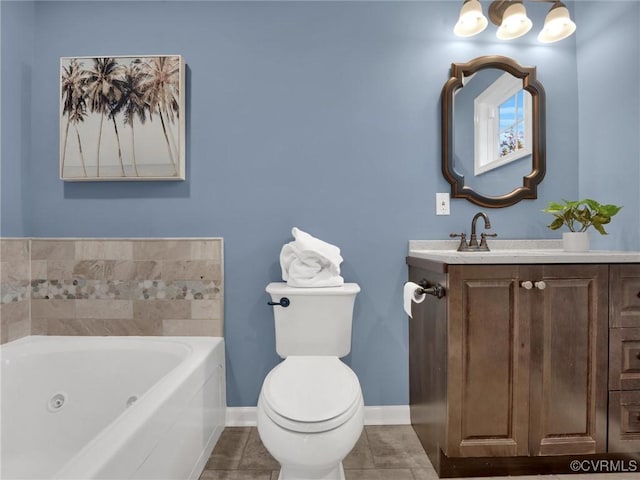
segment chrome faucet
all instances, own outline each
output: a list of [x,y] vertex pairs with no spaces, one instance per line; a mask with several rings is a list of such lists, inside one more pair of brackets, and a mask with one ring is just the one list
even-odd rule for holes
[[454,233],[450,234],[450,238],[460,237],[461,241],[457,251],[488,251],[490,250],[487,243],[487,237],[496,237],[497,233],[481,233],[481,241],[479,245],[478,243],[476,231],[476,225],[478,218],[482,217],[484,221],[484,229],[486,230],[492,227],[488,215],[484,212],[479,212],[472,218],[471,229],[471,236],[468,244],[466,241],[466,233],[456,234]]

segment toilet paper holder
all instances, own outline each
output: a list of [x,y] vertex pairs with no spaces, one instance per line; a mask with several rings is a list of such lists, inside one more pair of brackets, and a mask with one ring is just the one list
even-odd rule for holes
[[440,299],[445,296],[446,290],[442,285],[429,283],[426,279],[423,279],[417,284],[421,287],[417,289],[414,294],[417,296],[424,294],[432,295]]

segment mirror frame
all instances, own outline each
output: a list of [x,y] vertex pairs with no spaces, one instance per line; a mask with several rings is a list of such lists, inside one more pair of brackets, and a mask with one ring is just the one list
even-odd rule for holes
[[[442,172],[445,178],[451,185],[451,197],[456,198],[464,198],[482,207],[497,208],[510,206],[524,199],[537,199],[537,187],[544,177],[546,172],[545,135],[545,91],[536,78],[536,67],[523,67],[509,57],[494,55],[478,57],[467,63],[451,63],[451,76],[444,86],[441,94],[442,114]],[[454,95],[463,85],[463,77],[471,75],[482,69],[495,68],[509,73],[517,78],[522,79],[524,89],[530,93],[532,101],[532,172],[523,177],[523,185],[501,196],[487,196],[475,191],[464,183],[465,177],[455,170],[454,161]]]

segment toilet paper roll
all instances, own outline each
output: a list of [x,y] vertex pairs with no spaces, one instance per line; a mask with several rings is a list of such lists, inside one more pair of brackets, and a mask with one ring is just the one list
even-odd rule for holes
[[421,287],[413,282],[407,282],[404,286],[403,293],[403,297],[404,309],[408,316],[412,318],[411,307],[411,302],[420,303],[424,301],[426,294],[420,294],[416,295],[416,293]]

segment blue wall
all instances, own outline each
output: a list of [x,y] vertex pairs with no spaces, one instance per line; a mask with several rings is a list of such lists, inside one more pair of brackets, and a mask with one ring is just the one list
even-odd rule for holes
[[576,6],[576,20],[580,27],[577,33],[577,50],[579,81],[579,110],[580,114],[579,143],[580,160],[579,169],[579,189],[581,197],[588,197],[625,206],[608,229],[609,236],[604,237],[597,235],[592,237],[593,248],[617,248],[627,250],[640,250],[640,153],[640,39],[640,1],[626,2],[608,2],[605,9],[600,3],[582,2]]
[[0,155],[2,160],[0,166],[0,236],[28,236],[29,229],[27,223],[29,219],[28,210],[30,203],[28,195],[27,177],[31,154],[31,95],[32,73],[34,62],[35,4],[31,2],[2,3],[0,11],[1,22],[0,37],[1,58],[0,79],[2,94],[0,101],[1,109]]
[[[3,188],[2,235],[61,236],[222,236],[225,240],[225,326],[228,351],[228,405],[255,405],[263,377],[276,362],[271,309],[266,306],[265,284],[279,279],[278,254],[294,225],[342,248],[344,278],[363,287],[356,303],[352,354],[346,359],[360,377],[367,405],[408,404],[407,319],[401,308],[401,287],[407,276],[405,257],[409,239],[440,239],[469,228],[470,219],[479,208],[463,200],[453,200],[451,217],[435,217],[435,193],[450,190],[440,174],[440,92],[452,64],[490,53],[511,56],[523,65],[536,65],[547,95],[547,175],[539,191],[539,199],[488,212],[500,238],[558,238],[560,233],[547,231],[548,216],[539,211],[551,200],[578,196],[578,100],[575,36],[552,46],[539,46],[533,32],[515,43],[496,42],[492,25],[476,40],[460,40],[451,33],[460,8],[459,2],[36,2],[31,22],[26,25],[33,54],[31,82],[23,83],[15,73],[5,81],[4,72],[25,60],[19,51],[5,56],[5,37],[21,39],[25,34],[5,28],[20,14],[18,6],[2,1],[3,185],[16,181],[28,191],[21,208],[9,213],[3,204],[17,197]],[[65,184],[58,179],[58,63],[61,56],[156,54],[183,54],[187,64],[187,182]],[[20,110],[31,116],[31,124],[14,136],[4,117],[20,115]],[[540,25],[549,5],[532,3],[529,9],[536,25]],[[5,147],[18,151],[26,137],[30,152],[25,156],[5,155]],[[26,179],[20,179],[15,163],[27,164]],[[621,184],[636,188],[636,178],[620,177]]]

